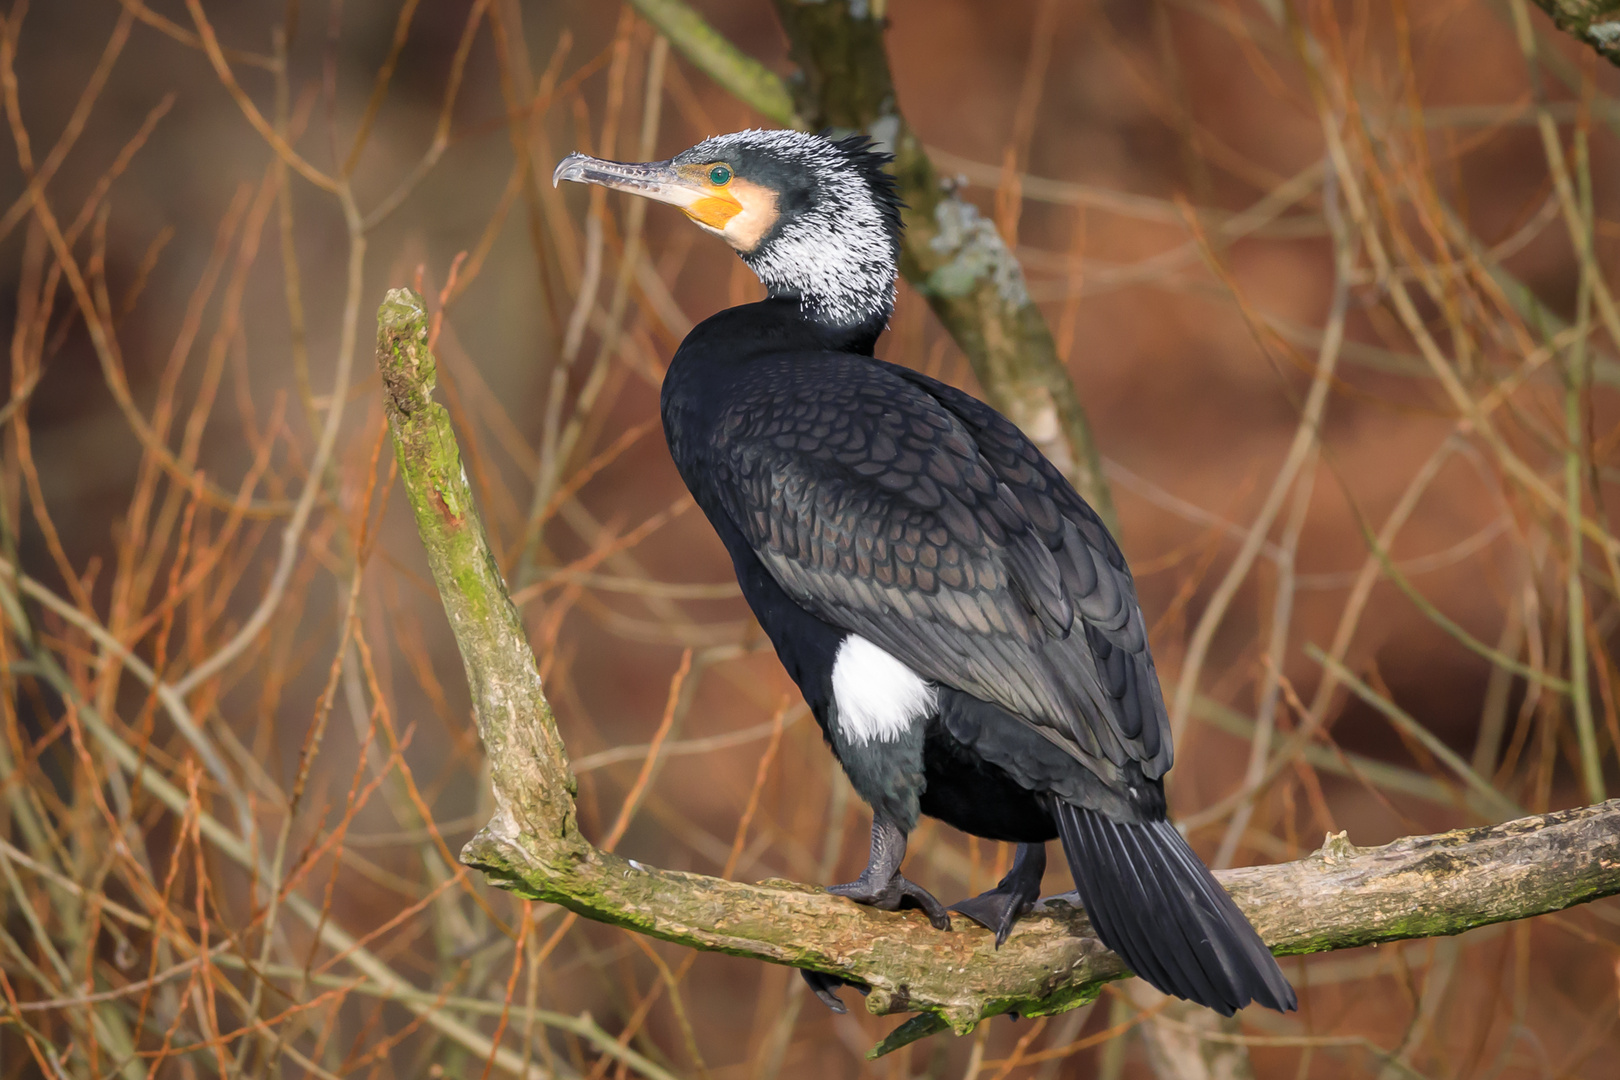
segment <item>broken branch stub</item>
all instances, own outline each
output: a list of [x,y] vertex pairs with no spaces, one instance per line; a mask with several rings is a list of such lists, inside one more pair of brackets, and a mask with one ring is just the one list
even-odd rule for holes
[[[1011,1011],[1028,1017],[1059,1012],[1095,997],[1104,983],[1127,974],[1121,962],[1096,940],[1081,908],[1058,898],[1024,919],[999,951],[989,933],[960,921],[951,932],[936,931],[920,913],[881,913],[809,886],[780,880],[749,884],[648,866],[595,849],[578,831],[572,773],[519,616],[511,603],[471,493],[447,412],[432,400],[436,368],[426,346],[428,318],[421,298],[407,288],[389,291],[378,315],[377,356],[396,456],[430,566],[466,669],[476,721],[488,755],[497,814],[463,849],[462,860],[520,896],[557,903],[586,917],[687,946],[827,972],[871,988],[866,1007],[877,1014],[920,1012],[876,1048],[882,1053],[946,1026],[964,1033],[982,1019]],[[1270,947],[1285,955],[1463,932],[1482,925],[1541,914],[1620,892],[1620,800],[1604,804],[1362,849],[1332,837],[1321,852],[1293,863],[1220,872],[1218,876]]]

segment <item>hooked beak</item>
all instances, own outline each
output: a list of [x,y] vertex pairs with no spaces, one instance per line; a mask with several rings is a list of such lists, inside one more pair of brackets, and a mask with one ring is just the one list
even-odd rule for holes
[[729,193],[708,183],[702,178],[700,170],[677,166],[669,161],[638,163],[615,162],[574,153],[563,159],[552,174],[554,187],[564,180],[597,185],[641,196],[680,207],[689,218],[720,233],[742,207]]

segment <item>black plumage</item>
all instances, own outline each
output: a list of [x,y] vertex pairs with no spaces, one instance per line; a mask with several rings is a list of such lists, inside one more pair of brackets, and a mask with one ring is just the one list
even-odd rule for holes
[[[1162,779],[1173,758],[1168,722],[1129,568],[1101,520],[1021,430],[971,395],[871,355],[892,308],[899,225],[892,183],[868,143],[783,132],[747,132],[710,140],[666,163],[623,165],[570,157],[557,172],[674,201],[703,226],[728,238],[766,283],[770,298],[717,313],[691,331],[672,359],[662,390],[663,426],[679,471],[732,557],[741,589],[874,817],[872,860],[860,880],[833,890],[887,908],[914,904],[948,926],[940,903],[898,872],[908,834],[923,813],[975,835],[1022,844],[1013,870],[997,889],[956,906],[1003,937],[1038,896],[1045,841],[1060,836],[1081,897],[1101,938],[1154,986],[1229,1013],[1253,1000],[1275,1008],[1294,1008],[1293,992],[1253,929],[1167,819]],[[830,981],[810,980],[831,1005]]]

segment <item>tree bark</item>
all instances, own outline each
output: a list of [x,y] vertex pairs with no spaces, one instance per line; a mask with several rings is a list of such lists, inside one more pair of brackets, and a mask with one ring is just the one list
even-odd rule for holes
[[1536,4],[1551,17],[1558,27],[1590,46],[1612,63],[1620,65],[1620,0],[1535,0]]
[[[1028,1017],[1059,1012],[1096,997],[1105,982],[1128,974],[1119,960],[1098,942],[1073,898],[1050,900],[1020,924],[999,951],[986,931],[960,922],[951,932],[936,931],[917,913],[879,913],[808,885],[776,880],[750,884],[656,868],[595,849],[578,831],[572,774],[523,627],[499,573],[469,486],[446,410],[432,400],[436,363],[426,347],[428,320],[421,298],[409,289],[390,290],[378,314],[377,356],[396,457],[433,574],[466,669],[478,729],[488,754],[497,813],[462,851],[462,860],[521,896],[558,903],[589,918],[685,945],[828,972],[872,988],[865,1002],[872,1013],[920,1012],[873,1051],[882,1053],[946,1026],[964,1033],[982,1019],[1011,1011]],[[1220,872],[1219,877],[1274,951],[1290,955],[1462,932],[1478,926],[1553,911],[1620,892],[1620,800],[1484,828],[1410,838],[1377,848],[1356,848],[1341,834],[1300,862]]]

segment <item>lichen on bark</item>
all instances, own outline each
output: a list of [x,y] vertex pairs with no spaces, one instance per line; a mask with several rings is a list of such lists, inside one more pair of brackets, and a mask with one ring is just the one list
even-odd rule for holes
[[1538,6],[1550,16],[1558,27],[1590,46],[1612,63],[1620,65],[1620,0],[1535,0]]

